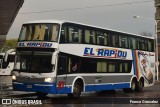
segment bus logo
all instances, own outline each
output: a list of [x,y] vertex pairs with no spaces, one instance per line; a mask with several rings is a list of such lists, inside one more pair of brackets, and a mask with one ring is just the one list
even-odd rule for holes
[[44,47],[48,48],[52,47],[52,43],[44,42],[21,42],[17,45],[20,47]]
[[84,50],[84,55],[82,56],[87,56],[100,57],[115,58],[126,58],[127,56],[127,52],[125,51],[120,50],[116,49],[102,48],[96,48],[98,49],[90,48],[86,47]]

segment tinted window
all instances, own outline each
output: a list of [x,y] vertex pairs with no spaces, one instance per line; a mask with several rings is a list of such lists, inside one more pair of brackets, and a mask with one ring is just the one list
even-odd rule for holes
[[128,38],[125,36],[119,36],[119,47],[126,48],[128,48]]
[[96,44],[96,36],[95,31],[91,30],[87,30],[86,28],[85,33],[85,43],[92,44]]
[[69,27],[68,31],[69,29],[69,42],[77,43],[81,43],[82,39],[82,29],[75,27]]
[[61,29],[61,30],[60,43],[66,43],[67,41],[67,27],[65,26],[64,25]]
[[97,44],[100,45],[108,45],[108,37],[107,33],[99,32],[97,32]]

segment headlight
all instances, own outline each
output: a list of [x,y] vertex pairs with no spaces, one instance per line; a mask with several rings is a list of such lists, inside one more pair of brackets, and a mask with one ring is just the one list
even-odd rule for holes
[[16,76],[14,74],[12,77],[12,80],[16,80]]
[[51,78],[45,78],[45,80],[43,81],[48,82],[52,82],[54,80]]

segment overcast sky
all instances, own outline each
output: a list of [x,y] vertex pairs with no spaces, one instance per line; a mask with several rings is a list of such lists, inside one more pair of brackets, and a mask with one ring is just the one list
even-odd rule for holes
[[[151,20],[138,19],[138,20],[133,18],[134,15],[142,16],[147,18],[154,19],[155,12],[154,1],[155,0],[25,0],[25,1],[16,18],[8,34],[7,35],[7,39],[16,38],[18,38],[19,32],[22,24],[25,22],[33,20],[48,19],[55,19],[66,20],[88,24],[106,28],[122,31],[136,34],[140,34],[141,32],[145,32],[152,33],[152,35],[155,35],[155,22]],[[147,1],[151,1],[152,2],[147,2]],[[36,12],[38,13],[33,13]]]

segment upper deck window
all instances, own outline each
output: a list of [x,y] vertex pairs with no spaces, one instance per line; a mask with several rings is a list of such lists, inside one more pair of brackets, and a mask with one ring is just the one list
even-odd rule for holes
[[55,43],[58,39],[58,37],[59,27],[61,25],[56,24],[27,24],[23,25],[20,33],[19,40],[20,41],[55,41]]
[[82,39],[82,30],[78,28],[74,27],[69,27],[69,42],[72,43],[81,43]]

